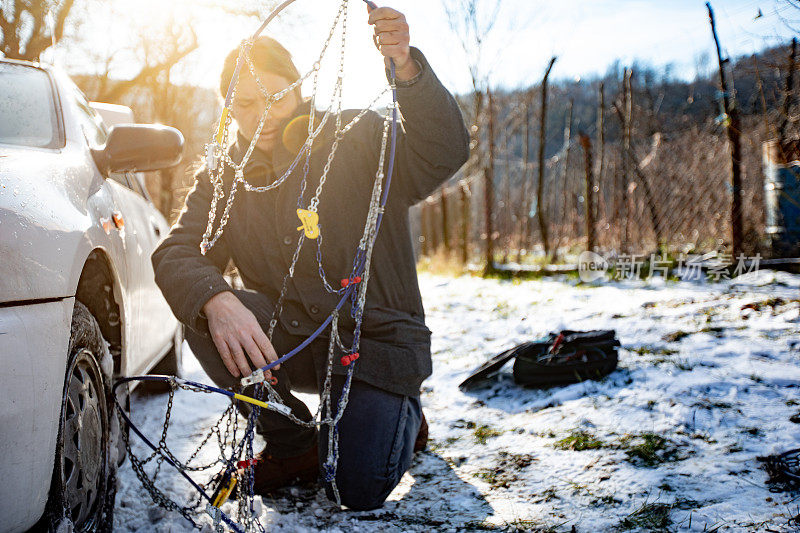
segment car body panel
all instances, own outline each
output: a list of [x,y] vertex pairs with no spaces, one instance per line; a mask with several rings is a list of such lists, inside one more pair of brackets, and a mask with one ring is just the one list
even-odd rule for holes
[[[26,530],[38,520],[46,504],[53,468],[54,454],[67,356],[74,299],[66,298],[51,302],[17,306],[0,307],[0,364],[4,370],[0,377],[0,430],[0,479],[5,480],[0,491],[0,514],[3,518],[2,530],[13,532]],[[39,364],[46,360],[49,364]]]

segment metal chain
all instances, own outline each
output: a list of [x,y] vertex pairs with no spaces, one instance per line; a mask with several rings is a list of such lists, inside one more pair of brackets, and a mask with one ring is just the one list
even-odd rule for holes
[[[311,70],[284,89],[274,94],[269,94],[263,86],[255,72],[255,68],[249,56],[248,48],[251,43],[245,40],[242,45],[242,53],[260,90],[267,100],[265,110],[260,119],[256,131],[251,140],[245,155],[239,163],[233,162],[225,150],[214,142],[207,145],[207,153],[213,150],[215,157],[219,157],[218,169],[213,169],[210,173],[214,187],[209,214],[209,221],[205,232],[201,240],[200,249],[202,254],[207,253],[219,239],[228,220],[224,215],[216,231],[212,228],[216,215],[216,206],[224,197],[221,184],[226,163],[235,170],[240,170],[242,175],[236,178],[234,182],[243,181],[246,190],[265,192],[281,185],[294,169],[304,149],[309,150],[314,139],[322,129],[325,119],[314,135],[309,137],[293,163],[285,173],[271,184],[264,187],[255,187],[246,182],[243,178],[243,170],[252,154],[259,135],[263,127],[272,104],[282,98],[289,92],[300,86],[310,76],[318,72],[325,55],[341,19],[344,29],[346,22],[347,0],[342,0],[337,14],[318,58]],[[227,112],[223,140],[227,140],[227,132],[230,121],[230,113]],[[229,212],[233,199],[230,195],[224,212]],[[344,45],[340,51],[340,65],[343,61]],[[341,41],[344,43],[345,30]],[[339,116],[342,108],[339,107]]]
[[[334,24],[331,28],[318,60],[309,72],[280,92],[270,95],[259,79],[250,55],[251,40],[243,42],[240,60],[246,63],[265,99],[265,107],[254,136],[240,161],[234,162],[228,149],[230,118],[228,113],[220,129],[223,143],[207,145],[206,151],[215,167],[209,169],[209,177],[213,187],[208,223],[200,244],[201,253],[205,254],[221,236],[229,218],[239,183],[248,191],[263,192],[280,186],[294,171],[301,158],[305,157],[298,207],[302,206],[310,165],[311,147],[334,114],[333,139],[314,195],[309,201],[308,210],[317,211],[322,193],[341,140],[389,89],[379,94],[372,103],[343,126],[342,107],[344,60],[347,23],[347,0],[342,0]],[[301,420],[290,411],[287,417],[297,424],[306,427],[328,427],[328,451],[324,467],[335,501],[340,502],[336,479],[339,450],[338,426],[348,403],[356,361],[348,366],[343,387],[334,412],[332,397],[332,378],[337,348],[345,354],[357,350],[377,229],[383,209],[381,203],[390,119],[387,113],[384,123],[379,160],[364,229],[354,258],[351,278],[359,272],[362,277],[359,287],[352,294],[351,313],[356,319],[352,347],[345,346],[339,334],[338,309],[332,310],[325,377],[317,411],[309,421]],[[168,448],[167,437],[176,383],[172,381],[162,434],[155,453],[142,461],[133,454],[127,437],[125,443],[134,471],[156,504],[170,510],[177,511],[199,529],[195,518],[199,513],[201,497],[189,507],[182,507],[168,497],[154,485],[165,456],[185,471],[202,471],[224,463],[227,473],[241,455],[252,460],[255,423],[261,408],[256,406],[250,411],[243,439],[237,438],[238,415],[233,402],[223,413],[196,448],[185,463],[179,462]],[[306,140],[286,172],[267,186],[254,187],[244,178],[244,171],[273,104],[298,87],[312,75],[313,89]],[[321,62],[332,40],[340,21],[342,28],[337,78],[331,100],[320,121],[316,126],[316,99]],[[249,461],[239,479],[237,518],[247,531],[265,531],[255,512],[253,496],[254,472]],[[268,336],[272,339],[288,288],[289,279],[293,279],[300,252],[305,239],[301,232],[288,272],[284,277],[280,294],[270,324]],[[219,458],[210,464],[191,466],[214,434],[220,450]],[[269,382],[256,386],[255,395],[260,399],[266,395],[271,403],[283,404],[283,400]],[[319,275],[327,292],[342,293],[328,283],[323,266],[321,231],[316,252]],[[223,180],[226,167],[234,170],[234,176],[226,201]],[[155,458],[155,474],[149,477],[144,466]],[[204,491],[219,481],[219,475],[202,485]],[[225,201],[216,231],[217,206]],[[202,390],[181,384],[180,388],[193,391]],[[396,102],[388,110],[396,113]]]

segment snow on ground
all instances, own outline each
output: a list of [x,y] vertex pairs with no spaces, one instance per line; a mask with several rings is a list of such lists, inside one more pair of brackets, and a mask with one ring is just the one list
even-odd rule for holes
[[[419,455],[383,509],[367,512],[338,511],[314,489],[294,489],[281,498],[263,500],[262,521],[268,531],[423,531],[518,530],[603,531],[620,529],[718,531],[790,531],[789,519],[800,512],[796,495],[770,492],[756,457],[800,446],[800,425],[789,420],[800,408],[800,276],[765,271],[718,283],[624,281],[585,287],[566,277],[520,282],[422,275],[420,281],[433,343],[434,375],[423,384],[422,398],[431,433],[429,450]],[[492,354],[567,326],[572,329],[615,328],[622,343],[619,369],[603,380],[544,390],[522,389],[513,383],[509,365],[490,386],[463,394],[456,385]],[[118,531],[189,531],[188,523],[177,514],[156,510],[127,463],[121,469],[115,521]],[[168,441],[175,452],[189,453],[228,403],[215,395],[178,392]],[[147,435],[159,439],[166,396],[135,394],[132,415]],[[195,493],[166,465],[158,481],[169,496],[183,503]],[[188,378],[208,381],[190,356]],[[147,450],[134,441],[139,456]]]

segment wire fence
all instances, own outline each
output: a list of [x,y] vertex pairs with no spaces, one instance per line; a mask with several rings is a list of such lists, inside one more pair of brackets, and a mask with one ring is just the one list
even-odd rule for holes
[[[485,174],[487,163],[485,133],[475,141],[472,159],[454,178],[415,209],[413,229],[418,236],[421,256],[440,254],[466,262],[486,263],[487,239],[493,239],[493,261],[500,263],[564,262],[587,248],[591,231],[594,251],[607,254],[698,253],[732,249],[732,161],[725,114],[715,117],[716,95],[705,95],[709,116],[701,120],[694,118],[682,126],[679,118],[659,119],[643,89],[635,98],[629,145],[624,142],[625,121],[616,117],[625,100],[609,91],[614,100],[606,113],[607,129],[614,134],[602,141],[597,127],[587,119],[580,127],[566,128],[563,144],[545,161],[541,205],[537,205],[538,163],[519,146],[527,140],[513,117],[525,117],[526,99],[509,97],[497,139],[493,168],[492,235],[486,235]],[[776,136],[777,124],[788,120],[787,137],[797,130],[799,112],[796,106],[779,110],[780,94],[766,96],[761,86],[740,93],[749,97],[736,103],[745,113],[740,126],[740,150],[742,235],[741,253],[768,256],[771,252],[766,227],[764,144]],[[541,209],[549,242],[546,254],[539,216]],[[486,113],[472,120],[485,132]],[[572,117],[563,106],[554,113]]]

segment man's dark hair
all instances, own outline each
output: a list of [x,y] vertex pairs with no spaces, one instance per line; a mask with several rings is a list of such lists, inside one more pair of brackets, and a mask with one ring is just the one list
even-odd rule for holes
[[[267,36],[261,36],[255,40],[250,51],[250,57],[257,70],[269,72],[280,76],[293,83],[299,79],[300,75],[292,60],[291,54],[276,40]],[[237,45],[226,57],[220,79],[220,94],[225,97],[234,72],[240,49]],[[245,61],[241,67],[241,72],[247,72],[249,68]],[[299,98],[300,94],[299,86],[296,91]]]

